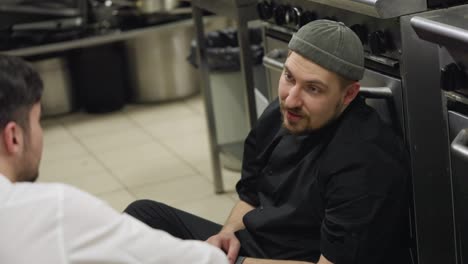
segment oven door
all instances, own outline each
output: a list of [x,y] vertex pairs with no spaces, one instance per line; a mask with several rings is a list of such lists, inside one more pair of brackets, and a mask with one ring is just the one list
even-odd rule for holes
[[288,50],[288,43],[292,36],[293,32],[282,32],[272,29],[267,26],[265,29],[264,43],[265,51],[265,55],[263,58],[263,64],[266,70],[266,74],[268,91],[267,98],[271,101],[278,96],[278,86],[281,75],[283,70],[284,62],[286,61]]
[[393,128],[398,135],[405,139],[403,98],[402,83],[400,79],[389,76],[366,68],[363,79],[360,82],[361,85],[360,90],[360,95],[364,97],[367,104],[376,110],[383,121]]
[[468,203],[468,116],[454,111],[448,111],[448,118],[449,132],[451,143],[451,149],[450,153],[451,157],[451,167],[454,196],[454,213],[455,217],[457,242],[459,262],[461,264],[468,263],[468,210],[465,208]]
[[268,97],[270,101],[278,97],[278,88],[279,82],[283,69],[284,63],[286,59],[287,55],[287,50],[281,49],[274,49],[266,54],[263,59],[263,63],[266,69],[266,73],[268,89]]

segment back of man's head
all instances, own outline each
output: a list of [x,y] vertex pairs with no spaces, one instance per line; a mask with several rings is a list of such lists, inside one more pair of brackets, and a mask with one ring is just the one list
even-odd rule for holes
[[43,83],[38,73],[27,63],[21,59],[15,57],[4,55],[0,55],[0,126],[2,131],[9,122],[14,121],[24,128],[28,127],[28,121],[29,113],[33,105],[41,100],[43,88]]

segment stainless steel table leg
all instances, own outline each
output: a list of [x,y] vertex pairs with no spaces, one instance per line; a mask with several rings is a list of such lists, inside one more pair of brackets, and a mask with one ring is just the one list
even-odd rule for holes
[[201,9],[193,5],[192,9],[196,32],[197,42],[197,53],[199,64],[199,71],[201,86],[204,102],[207,123],[208,127],[209,143],[211,158],[215,193],[224,193],[224,188],[220,160],[219,150],[215,122],[214,109],[209,77],[209,70],[207,62],[205,42],[204,41],[204,27],[202,9]]
[[243,12],[239,12],[239,18],[237,19],[238,33],[238,38],[240,50],[241,60],[241,70],[244,82],[245,88],[245,103],[247,107],[246,121],[248,122],[248,126],[252,128],[256,122],[257,118],[255,98],[255,93],[253,73],[253,66],[250,46],[248,25],[246,19],[242,18]]

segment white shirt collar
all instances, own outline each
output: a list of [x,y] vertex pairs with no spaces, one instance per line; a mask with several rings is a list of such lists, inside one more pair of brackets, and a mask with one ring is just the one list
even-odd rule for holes
[[7,177],[0,173],[0,202],[1,204],[8,195],[13,185],[13,184]]

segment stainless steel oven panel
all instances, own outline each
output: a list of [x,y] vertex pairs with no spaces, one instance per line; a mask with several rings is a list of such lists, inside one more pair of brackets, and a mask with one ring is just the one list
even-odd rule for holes
[[454,197],[453,182],[451,174],[450,144],[447,126],[447,107],[441,92],[441,65],[439,59],[439,47],[437,41],[443,38],[438,27],[433,27],[435,23],[425,23],[442,12],[450,11],[450,9],[437,10],[408,16],[400,18],[402,31],[402,79],[405,86],[404,93],[407,122],[407,134],[411,160],[413,187],[413,199],[418,262],[422,264],[451,263],[458,263],[457,253],[456,232],[454,213]]
[[[379,31],[385,32],[389,39],[388,43],[389,45],[384,53],[378,55],[398,60],[400,57],[400,51],[401,43],[400,30],[398,18],[384,19],[377,18],[353,12],[345,9],[319,4],[315,2],[306,0],[276,0],[273,2],[277,5],[291,6],[298,7],[303,12],[308,11],[317,15],[317,19],[332,18],[342,22],[348,26],[361,25],[365,27],[368,34]],[[282,28],[289,28],[292,32],[297,30],[299,26],[288,23],[280,26]],[[364,48],[367,52],[371,52],[367,41],[367,39],[364,44]],[[273,23],[273,20],[268,20]]]
[[375,17],[382,18],[390,18],[423,11],[427,10],[427,4],[426,0],[358,0],[307,0],[309,1],[316,2],[321,4],[328,5]]
[[446,47],[449,49],[460,50],[466,52],[466,48],[468,44],[468,26],[467,28],[468,18],[466,15],[468,11],[468,5],[464,5],[445,9],[437,10],[413,17],[411,20],[411,24],[417,34],[420,38]]
[[448,113],[449,132],[451,143],[451,167],[454,195],[455,222],[456,226],[457,234],[456,236],[459,261],[460,264],[464,264],[468,263],[468,210],[466,210],[466,204],[468,204],[468,117],[456,112],[450,111]]

